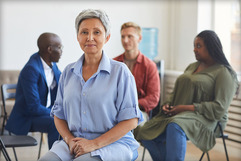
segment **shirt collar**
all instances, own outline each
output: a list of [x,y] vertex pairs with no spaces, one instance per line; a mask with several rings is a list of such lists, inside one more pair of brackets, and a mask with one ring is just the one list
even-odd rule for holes
[[[110,73],[111,67],[110,63],[110,59],[108,57],[103,50],[102,55],[102,56],[97,72],[98,74],[101,71],[105,71],[109,73]],[[72,68],[73,72],[77,74],[78,75],[82,74],[81,73],[82,68],[83,64],[84,57],[85,55],[83,54],[75,64]]]
[[[41,61],[43,65],[44,70],[48,70],[52,69],[52,68],[48,66],[46,62],[43,60],[41,56],[40,57]],[[52,65],[53,67],[53,64]]]
[[139,53],[136,60],[137,63],[141,63],[143,59],[143,55],[139,50]]

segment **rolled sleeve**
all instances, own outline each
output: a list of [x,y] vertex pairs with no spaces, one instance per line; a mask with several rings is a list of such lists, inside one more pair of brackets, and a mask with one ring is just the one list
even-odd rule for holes
[[61,107],[60,107],[56,104],[55,104],[52,109],[50,115],[52,117],[56,116],[57,117],[60,119],[65,119],[63,111]]
[[118,112],[117,120],[118,122],[134,118],[138,118],[138,124],[142,122],[143,121],[143,117],[139,109],[138,102],[137,92],[135,80],[133,76],[127,69],[125,71],[128,73],[124,73],[120,79],[119,86],[118,84],[119,91],[118,89],[119,93],[117,100],[117,104],[116,105],[119,109],[119,114]]
[[65,117],[63,109],[63,89],[64,79],[62,74],[59,81],[59,85],[58,87],[56,99],[54,104],[51,110],[50,115],[52,117],[56,116],[57,117],[60,119],[65,119]]
[[120,111],[117,118],[118,122],[125,120],[128,120],[134,118],[138,118],[138,125],[144,120],[142,114],[139,110],[138,108],[140,107],[136,106],[135,107],[127,108],[124,109]]
[[194,111],[201,113],[202,113],[201,110],[200,105],[201,107],[201,105],[197,103],[193,103],[194,107]]

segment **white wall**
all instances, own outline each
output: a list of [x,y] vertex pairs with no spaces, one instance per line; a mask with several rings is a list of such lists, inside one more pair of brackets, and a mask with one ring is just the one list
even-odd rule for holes
[[188,64],[195,61],[195,58],[193,52],[193,42],[194,38],[197,34],[197,11],[198,13],[197,5],[197,1],[192,1],[185,0],[181,1],[171,1],[169,23],[169,27],[167,31],[169,33],[168,46],[169,49],[167,54],[165,54],[165,59],[166,63],[170,63],[169,66],[166,66],[166,69],[176,70],[178,71],[182,71],[186,68]]
[[120,27],[122,23],[129,21],[133,21],[144,27],[157,27],[159,30],[159,54],[156,59],[164,59],[166,63],[166,69],[178,70],[183,71],[188,64],[195,61],[192,50],[193,46],[193,39],[197,33],[197,1],[179,1],[173,0],[169,1],[165,0],[156,1],[152,0],[151,1],[145,0],[141,1],[133,0],[127,1],[117,0],[111,1],[105,0],[93,1],[95,0],[81,1],[63,1],[58,0],[46,1],[20,1],[2,0],[0,4],[1,9],[0,26],[0,69],[21,69],[29,58],[30,55],[38,51],[36,41],[39,35],[44,32],[53,32],[59,35],[63,41],[64,49],[62,58],[60,59],[59,66],[61,70],[68,64],[78,59],[82,52],[76,40],[76,35],[74,25],[75,18],[80,11],[87,8],[102,9],[106,11],[109,16],[112,23],[111,36],[110,41],[106,44],[105,49],[106,53],[112,58],[123,52],[120,39]]

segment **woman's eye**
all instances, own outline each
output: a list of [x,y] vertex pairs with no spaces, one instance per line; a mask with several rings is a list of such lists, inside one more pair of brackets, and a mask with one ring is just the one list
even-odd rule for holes
[[84,31],[82,31],[81,34],[88,34],[88,32]]
[[201,48],[201,45],[199,44],[194,45],[195,48]]
[[100,31],[95,31],[95,34],[100,34]]

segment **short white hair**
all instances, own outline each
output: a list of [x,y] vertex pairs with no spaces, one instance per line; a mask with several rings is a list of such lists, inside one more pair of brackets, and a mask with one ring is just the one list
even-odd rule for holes
[[103,11],[102,10],[86,9],[88,10],[84,10],[80,13],[79,14],[76,18],[75,22],[75,26],[77,34],[78,34],[79,28],[79,26],[83,20],[93,18],[98,18],[102,23],[105,29],[106,33],[106,38],[110,33],[110,21],[107,14]]

